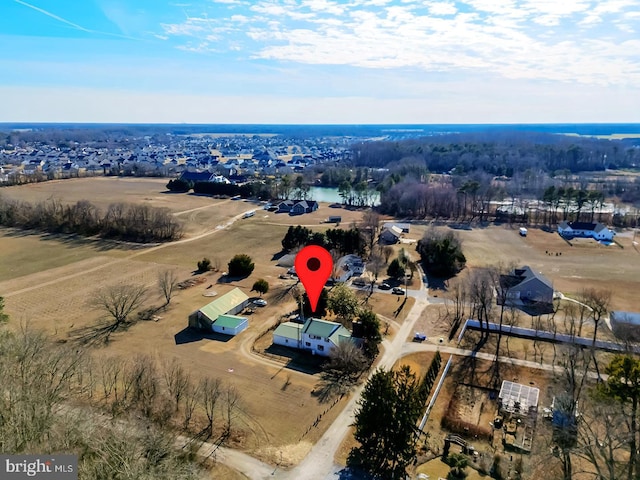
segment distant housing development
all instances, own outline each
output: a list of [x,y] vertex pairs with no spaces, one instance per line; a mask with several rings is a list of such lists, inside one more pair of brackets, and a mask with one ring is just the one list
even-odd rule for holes
[[241,312],[249,305],[249,297],[238,288],[234,289],[189,315],[189,326],[203,330],[207,330],[228,335],[235,335],[245,330],[248,326],[248,318],[235,315]]
[[558,226],[558,232],[562,237],[570,239],[578,237],[583,238],[593,238],[599,241],[612,241],[616,233],[601,223],[577,222],[571,222],[563,221]]
[[313,318],[308,318],[304,324],[289,322],[285,322],[279,325],[273,333],[273,344],[309,351],[315,355],[328,356],[333,348],[337,347],[342,341],[351,341],[351,332],[339,323]]

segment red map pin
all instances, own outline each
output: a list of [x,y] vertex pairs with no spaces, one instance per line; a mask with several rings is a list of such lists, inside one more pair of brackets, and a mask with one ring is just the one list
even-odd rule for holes
[[316,311],[318,300],[323,288],[333,269],[333,261],[330,253],[325,249],[319,246],[311,245],[300,250],[296,257],[294,262],[295,270],[305,289],[310,302],[312,312]]

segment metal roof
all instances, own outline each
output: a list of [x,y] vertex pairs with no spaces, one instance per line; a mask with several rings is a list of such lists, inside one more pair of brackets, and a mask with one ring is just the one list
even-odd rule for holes
[[244,324],[248,323],[248,318],[232,315],[220,315],[214,322],[215,326],[229,328],[234,329]]
[[248,296],[237,287],[200,309],[199,312],[207,317],[211,321],[215,321],[218,317],[227,313],[248,300]]
[[325,320],[309,318],[304,326],[303,332],[312,335],[324,338],[329,338],[341,325],[337,323]]
[[297,341],[301,339],[301,332],[303,325],[297,323],[291,322],[284,322],[275,329],[273,333],[274,336],[279,336]]

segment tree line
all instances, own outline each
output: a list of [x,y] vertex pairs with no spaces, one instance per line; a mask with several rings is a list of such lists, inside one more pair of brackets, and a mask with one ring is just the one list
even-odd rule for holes
[[366,241],[360,230],[356,226],[347,230],[338,228],[325,230],[327,232],[315,232],[308,228],[299,225],[289,227],[281,242],[284,251],[289,252],[297,248],[309,245],[317,245],[344,255],[349,254],[354,254],[363,255],[366,249]]
[[357,142],[352,147],[354,164],[359,167],[382,168],[406,158],[414,158],[432,172],[446,172],[469,173],[477,170],[494,176],[504,175],[510,177],[515,173],[530,170],[550,173],[566,169],[572,173],[631,167],[638,164],[640,155],[632,140],[607,140],[582,137],[570,137],[545,133],[509,132],[477,132],[470,133],[418,138],[399,141]]
[[4,226],[52,233],[75,234],[85,236],[97,236],[107,239],[114,239],[142,243],[171,241],[182,237],[182,226],[175,218],[168,209],[128,203],[112,203],[104,213],[91,202],[84,200],[68,205],[54,199],[33,203],[0,197],[0,225]]

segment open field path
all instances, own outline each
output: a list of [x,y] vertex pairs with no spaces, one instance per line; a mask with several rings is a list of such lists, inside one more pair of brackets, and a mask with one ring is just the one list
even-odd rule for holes
[[[44,282],[28,287],[13,291],[9,289],[2,296],[7,298],[40,289],[40,288],[55,284],[109,267],[115,265],[120,264],[146,254],[171,246],[183,244],[198,240],[216,233],[227,228],[243,217],[246,212],[242,212],[226,222],[195,236],[190,237],[171,242],[165,243],[151,247],[142,249],[124,257],[107,261],[96,266],[82,271],[58,277],[53,280]],[[8,284],[11,282],[4,282]]]
[[173,213],[174,216],[178,216],[189,213],[202,210],[211,208],[212,207],[216,207],[222,205],[231,201],[232,200],[228,199],[221,202],[208,205],[206,205],[194,208]]

